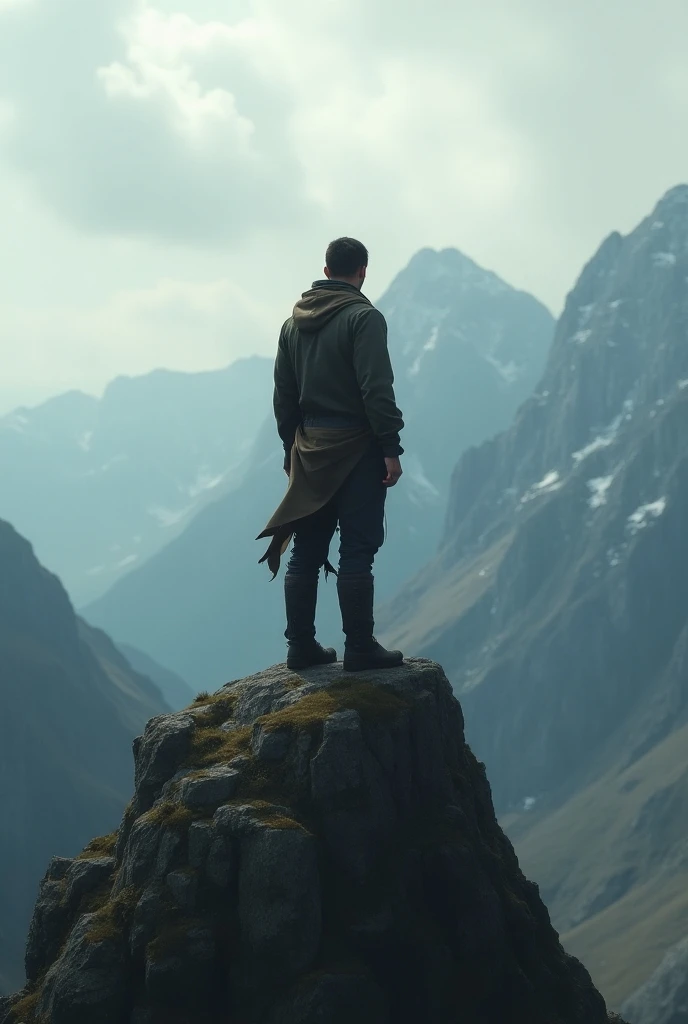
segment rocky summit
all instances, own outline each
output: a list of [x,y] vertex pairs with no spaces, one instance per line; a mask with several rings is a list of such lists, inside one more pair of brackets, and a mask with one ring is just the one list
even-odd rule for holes
[[94,840],[75,860],[53,859],[41,887],[26,949],[27,987],[21,994],[0,1001],[0,1024],[326,1024],[607,1024],[608,1014],[585,969],[563,950],[535,886],[524,878],[511,846],[496,822],[485,772],[464,742],[462,711],[440,666],[416,659],[394,672],[344,680],[337,665],[296,675],[279,666],[200,696],[186,711],[153,719],[135,745],[135,793],[117,834]]

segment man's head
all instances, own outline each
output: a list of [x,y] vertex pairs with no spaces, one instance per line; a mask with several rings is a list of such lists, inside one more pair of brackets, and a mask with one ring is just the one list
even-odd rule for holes
[[368,251],[362,243],[352,238],[342,237],[330,243],[327,250],[326,257],[325,275],[329,280],[340,281],[353,285],[360,290],[365,280],[369,256]]

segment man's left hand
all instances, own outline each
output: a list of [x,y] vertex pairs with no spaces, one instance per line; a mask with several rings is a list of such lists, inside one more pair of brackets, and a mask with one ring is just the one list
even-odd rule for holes
[[385,458],[385,463],[387,470],[387,475],[383,482],[386,487],[392,487],[396,485],[403,474],[403,472],[400,461],[398,457],[392,458]]

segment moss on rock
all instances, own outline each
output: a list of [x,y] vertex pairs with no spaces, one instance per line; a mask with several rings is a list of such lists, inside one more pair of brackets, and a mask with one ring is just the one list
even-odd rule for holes
[[185,830],[194,820],[198,820],[200,815],[180,804],[171,800],[167,800],[156,805],[138,820],[144,821],[174,829]]
[[37,989],[21,998],[12,1008],[12,1020],[13,1024],[40,1024],[38,1017],[36,1015],[36,1010],[40,995],[40,990]]
[[330,715],[342,710],[356,710],[364,721],[387,722],[395,718],[409,707],[409,703],[391,689],[363,681],[341,680],[277,711],[259,718],[257,724],[269,731],[285,728],[313,731],[320,727]]
[[223,763],[228,763],[236,757],[248,753],[250,746],[251,729],[247,728],[225,731],[217,726],[202,724],[198,723],[191,744],[191,749],[186,763],[188,767],[208,767]]
[[141,895],[141,890],[135,887],[128,887],[106,902],[96,913],[89,929],[87,936],[88,942],[95,943],[121,938],[129,929],[134,912]]
[[91,859],[114,856],[115,848],[117,840],[117,831],[106,836],[95,838],[89,842],[77,859]]

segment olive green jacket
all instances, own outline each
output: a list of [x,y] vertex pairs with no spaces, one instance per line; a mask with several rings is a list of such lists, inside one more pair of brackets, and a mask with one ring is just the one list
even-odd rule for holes
[[298,427],[306,417],[344,417],[356,424],[369,427],[387,458],[403,454],[399,436],[404,424],[395,400],[394,377],[387,345],[387,326],[384,316],[352,285],[324,280],[316,282],[296,305],[292,316],[284,325],[280,335],[275,370],[274,409],[280,436],[287,452],[292,448]]

